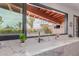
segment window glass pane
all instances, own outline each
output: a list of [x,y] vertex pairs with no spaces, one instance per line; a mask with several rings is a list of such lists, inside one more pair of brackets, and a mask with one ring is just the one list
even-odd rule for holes
[[[17,8],[12,8],[15,7],[15,4],[0,4],[0,35],[4,35],[8,34],[12,35],[10,34],[17,34],[21,32],[22,30],[22,14],[21,13],[22,9],[20,7],[19,11],[20,9],[20,12],[17,11]],[[20,3],[20,5],[21,5],[21,4]],[[17,7],[17,6],[16,5],[16,7]]]
[[28,16],[27,17],[27,36],[38,36],[38,31],[40,28],[40,26],[39,21],[41,20],[36,20],[36,18]]
[[66,33],[67,29],[66,30],[67,20],[65,18],[66,15],[63,13],[52,9],[52,10],[45,7],[46,8],[44,8],[40,6],[34,5],[36,4],[27,4],[27,35],[30,36],[38,36],[40,32],[40,35],[49,35],[58,34],[62,34]]
[[60,24],[57,24],[45,21],[45,20],[40,19],[29,16],[27,16],[27,35],[30,36],[38,36],[39,35],[39,31],[40,31],[40,35],[46,35],[59,34],[64,34],[65,32],[65,28],[66,30],[65,26],[64,22],[65,23],[64,21],[60,26],[60,28],[55,28]]

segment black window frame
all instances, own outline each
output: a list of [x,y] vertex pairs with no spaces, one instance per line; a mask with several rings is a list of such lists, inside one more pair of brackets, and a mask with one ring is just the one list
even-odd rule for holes
[[[23,27],[22,26],[22,31],[26,36],[27,34],[27,20],[26,13],[27,7],[27,3],[21,3],[22,5],[22,19],[23,25],[22,23]],[[65,14],[65,18],[66,24],[65,22],[66,28],[66,33],[59,34],[62,35],[67,35],[68,33],[68,14],[64,12],[50,7],[42,4],[40,3],[31,3],[31,4],[45,8],[52,10],[54,10]],[[0,41],[7,40],[12,40],[20,38],[19,37],[19,35],[15,34],[17,35],[6,35],[0,36]],[[55,36],[57,34],[52,34],[54,35],[41,35],[40,37]],[[29,36],[26,38],[35,38],[39,36],[37,36]]]
[[[65,29],[66,27],[65,32],[66,33],[59,34],[62,35],[67,35],[68,33],[68,14],[64,12],[53,8],[42,4],[40,3],[29,3],[40,7],[46,8],[52,10],[58,11],[58,12],[66,14],[65,15]],[[57,34],[51,34],[49,35],[40,35],[40,37],[44,37],[51,36],[55,36]],[[37,36],[28,36],[28,38],[35,38],[39,36]]]
[[[22,10],[22,31],[26,36],[26,32],[25,29],[26,31],[25,25],[26,27],[26,22],[25,24],[26,20],[26,14],[25,16],[26,10],[26,3],[18,3],[16,4],[21,4]],[[17,39],[19,38],[19,34],[13,34],[9,35],[5,34],[7,35],[0,35],[0,41],[8,40],[12,40]]]

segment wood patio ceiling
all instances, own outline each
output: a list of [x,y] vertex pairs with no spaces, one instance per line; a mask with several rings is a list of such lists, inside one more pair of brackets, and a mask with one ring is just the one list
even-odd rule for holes
[[58,11],[51,10],[37,6],[31,4],[27,4],[27,14],[33,17],[38,18],[49,21],[55,23],[62,24],[64,21],[64,16],[66,16],[62,13],[56,12]]
[[[27,6],[26,14],[30,16],[44,20],[48,21],[49,22],[60,24],[62,24],[64,21],[64,17],[66,16],[62,13],[56,12],[58,11],[51,10],[44,8],[34,5],[30,4],[27,4],[26,8]],[[21,6],[20,6],[16,4],[9,4],[7,8],[7,4],[0,4],[0,7],[4,7],[4,8],[8,9],[18,12],[22,11],[21,10]]]

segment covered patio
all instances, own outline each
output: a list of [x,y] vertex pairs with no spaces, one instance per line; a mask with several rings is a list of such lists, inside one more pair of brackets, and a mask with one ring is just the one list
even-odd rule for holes
[[[65,24],[68,22],[65,22],[65,19],[67,15],[66,13],[61,13],[63,12],[56,11],[52,9],[48,9],[43,7],[32,4],[25,4],[24,8],[22,4],[6,3],[8,4],[3,3],[5,4],[0,4],[0,7],[6,10],[10,10],[8,11],[13,12],[21,14],[21,21],[20,19],[21,25],[20,24],[21,28],[18,30],[13,32],[18,32],[16,35],[16,33],[12,34],[12,33],[7,36],[10,37],[11,36],[13,38],[18,38],[18,36],[19,32],[18,31],[25,33],[26,35],[26,33],[29,34],[27,32],[29,31],[26,31],[30,29],[27,29],[27,18],[26,17],[28,16],[41,20],[45,21],[52,24],[51,26],[56,25],[54,24],[58,25],[62,26],[62,25],[66,27],[66,28],[62,27],[64,28],[59,30],[59,31],[63,31],[64,33],[62,34],[66,34],[68,32],[63,30],[67,29],[67,27]],[[7,37],[6,35],[9,33],[3,33],[6,34],[2,36]],[[1,40],[3,38],[1,35]],[[48,24],[45,25],[48,26]],[[55,32],[54,29],[53,32]],[[32,37],[34,35],[33,33]],[[29,35],[31,35],[30,33]],[[38,36],[37,34],[36,36]],[[42,34],[41,36],[43,36]],[[18,16],[19,16],[19,15],[18,14]],[[67,19],[66,18],[66,20],[67,20]],[[36,25],[37,25],[37,24],[36,23]],[[51,30],[51,29],[50,28],[50,30]],[[37,31],[38,31],[38,30],[37,29]],[[4,39],[5,39],[5,38],[4,37]],[[9,39],[9,38],[8,37],[8,39]]]
[[[2,30],[5,28],[5,31],[7,29],[8,30],[8,27],[11,30],[7,31],[7,33],[3,31],[3,32],[0,33],[0,54],[2,57],[4,54],[5,56],[74,56],[74,55],[76,56],[79,55],[79,50],[78,50],[79,49],[78,45],[79,46],[79,38],[75,36],[74,36],[71,34],[73,32],[69,33],[70,31],[73,31],[69,29],[69,26],[72,27],[72,25],[73,23],[70,24],[70,22],[67,21],[70,21],[68,20],[69,18],[68,18],[68,14],[69,14],[69,16],[72,16],[70,13],[71,13],[70,9],[69,10],[67,9],[65,10],[66,11],[66,13],[56,9],[53,9],[53,7],[55,7],[53,4],[49,4],[47,3],[47,4],[39,4],[38,2],[36,5],[35,3],[29,3],[29,4],[24,3],[24,4],[18,4],[18,3],[8,3],[6,4],[5,2],[4,4],[0,4],[0,11],[3,11],[4,10],[4,13],[5,11],[7,12],[5,13],[7,17],[2,17],[4,14],[0,14],[1,17],[3,18],[1,20],[2,21],[1,27],[2,25],[5,25],[4,27]],[[40,29],[39,26],[41,27],[40,24],[47,25],[49,29],[49,26],[48,25],[51,25],[52,27],[51,28],[59,29],[63,27],[64,29],[58,30],[61,31],[61,33],[58,32],[54,34],[54,33],[53,34],[50,34],[47,32],[47,33],[43,33],[43,32],[41,32],[41,35],[39,35],[39,30],[38,29]],[[38,32],[37,32],[37,35],[34,35],[34,34],[32,35],[32,33],[30,33],[30,36],[28,35],[29,33],[28,32],[27,29],[29,28],[27,27],[27,22],[28,20],[33,20],[34,19],[36,21],[36,20],[39,20],[39,23],[36,24],[36,23],[31,24],[34,26],[34,25],[38,25],[38,26],[35,26],[38,27],[38,29],[37,29]],[[27,35],[27,40],[24,43],[21,43],[19,39],[19,34],[20,34],[20,32],[24,33],[25,35]],[[6,21],[5,23],[7,22],[7,24],[3,24],[4,21],[3,20],[8,20],[8,22]],[[64,9],[62,4],[62,8],[59,8],[63,10],[67,7],[64,6]],[[11,18],[9,18],[9,20],[5,18],[8,18],[9,17],[9,15],[13,15]],[[43,39],[40,42],[38,42],[39,38]],[[59,37],[56,39],[57,36],[56,35],[57,35],[57,33],[58,33]],[[29,16],[31,19],[26,18]],[[10,20],[15,20],[15,22],[11,21]],[[58,5],[58,6],[55,6],[58,7],[60,4],[55,4]],[[18,25],[18,22],[19,22],[19,25]],[[17,28],[16,25],[18,25]],[[51,6],[53,6],[52,8]],[[11,24],[10,22],[12,22]],[[8,24],[9,22],[10,24]],[[8,26],[6,26],[8,24]],[[9,25],[11,25],[10,27]],[[58,28],[56,28],[58,26]],[[62,33],[62,31],[64,32]],[[70,37],[69,35],[71,35]],[[35,29],[35,28],[32,28]],[[12,17],[14,17],[12,18]],[[18,20],[20,20],[18,21]],[[40,21],[42,21],[40,22]],[[42,22],[44,22],[42,23]],[[31,26],[31,27],[33,27]],[[16,30],[16,29],[18,29]],[[36,33],[34,32],[36,34]],[[67,10],[68,10],[68,11]],[[70,11],[70,12],[69,11]],[[73,11],[72,11],[73,12]],[[1,12],[2,13],[2,12]],[[69,13],[68,13],[69,12]],[[68,13],[68,14],[67,13]],[[32,17],[32,18],[31,17]],[[72,17],[73,18],[73,17]],[[71,18],[70,18],[71,19]],[[39,25],[38,25],[39,24]],[[51,24],[52,24],[52,25]],[[68,24],[69,24],[69,25]],[[13,25],[13,26],[12,25]],[[63,26],[62,26],[63,25]],[[11,26],[12,26],[12,27]],[[45,27],[44,27],[45,28]],[[47,30],[48,31],[48,30]],[[69,30],[70,30],[70,31]],[[3,34],[3,35],[2,35]],[[34,35],[34,36],[33,36]],[[2,40],[2,41],[1,41]],[[70,48],[71,47],[71,48]]]

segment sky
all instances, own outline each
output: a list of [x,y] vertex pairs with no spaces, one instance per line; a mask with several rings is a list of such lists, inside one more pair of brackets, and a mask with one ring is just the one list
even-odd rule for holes
[[[19,23],[17,22],[22,22],[22,14],[18,13],[8,10],[1,8],[0,9],[0,16],[1,16],[3,21],[4,21],[1,25],[0,27],[4,28],[5,27],[8,25],[13,27],[16,28],[17,26],[15,25]],[[42,27],[39,25],[44,24],[53,25],[54,27],[55,24],[50,23],[46,21],[37,19],[36,17],[33,25],[34,27],[34,28],[38,29]],[[30,27],[27,23],[27,27],[30,28]],[[27,15],[28,21],[29,19]]]
[[16,25],[17,23],[22,21],[22,14],[17,13],[12,11],[1,8],[0,9],[0,16],[1,16],[3,21],[4,21],[1,26],[2,28],[7,26],[7,25],[11,26],[16,27]]
[[[14,27],[16,27],[16,24],[20,21],[22,21],[22,14],[17,13],[12,11],[1,8],[0,9],[0,16],[1,16],[3,21],[4,21],[1,25],[2,28],[6,27],[8,25]],[[48,23],[45,21],[43,21],[35,18],[35,20],[34,25],[33,23],[34,28],[40,28],[40,24],[44,23]],[[28,24],[28,29],[30,27]],[[29,20],[29,19],[28,18],[28,20]]]
[[[0,28],[4,28],[8,25],[15,28],[17,27],[16,24],[19,24],[17,23],[22,21],[22,14],[18,13],[8,10],[1,8],[0,9],[0,16],[1,16],[3,21],[4,21],[0,26]],[[39,25],[44,24],[53,25],[54,27],[55,24],[50,23],[46,21],[37,19],[36,17],[33,25],[33,27],[36,29],[38,29],[42,27]],[[30,27],[27,23],[27,28],[31,28]],[[27,17],[28,17],[28,16],[27,15]],[[29,21],[29,18],[28,19]],[[64,28],[63,27],[63,29],[64,29]]]
[[[36,18],[35,19],[35,20],[33,24],[33,27],[37,29],[41,28],[41,26],[39,25],[43,24],[47,24],[51,25],[53,24],[46,21]],[[29,17],[31,16],[27,16],[28,21],[29,19]],[[27,26],[29,28],[30,28],[28,24]]]

